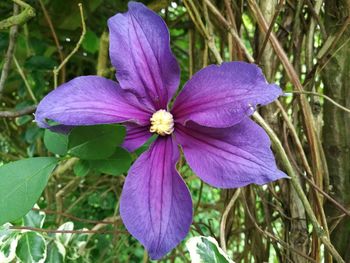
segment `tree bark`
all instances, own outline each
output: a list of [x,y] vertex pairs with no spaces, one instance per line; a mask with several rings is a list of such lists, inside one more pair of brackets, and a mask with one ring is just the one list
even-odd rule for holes
[[[349,209],[350,205],[350,138],[349,134],[350,130],[350,115],[327,101],[324,101],[324,115],[323,140],[329,172],[331,188],[331,192],[334,198]],[[349,26],[341,36],[336,45],[328,55],[329,60],[324,69],[321,73],[324,84],[324,93],[339,103],[349,108],[350,106],[350,42],[346,42],[350,36]],[[329,36],[335,36],[343,26],[349,14],[350,3],[346,0],[330,0],[326,2],[325,11],[325,27]],[[343,218],[332,232],[331,237],[333,243],[346,262],[350,262],[350,227],[348,218]],[[330,204],[326,204],[327,212],[331,223],[336,222],[331,219],[343,214]]]

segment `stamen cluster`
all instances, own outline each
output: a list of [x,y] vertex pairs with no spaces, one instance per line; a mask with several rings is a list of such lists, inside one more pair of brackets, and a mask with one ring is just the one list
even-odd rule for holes
[[160,110],[159,110],[153,114],[150,120],[151,121],[150,132],[160,134],[158,135],[164,136],[172,134],[174,130],[174,121],[173,117],[171,113],[163,109],[162,109]]

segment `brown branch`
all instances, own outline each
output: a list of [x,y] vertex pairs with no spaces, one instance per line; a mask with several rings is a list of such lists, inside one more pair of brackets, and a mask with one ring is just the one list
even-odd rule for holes
[[14,118],[30,114],[34,113],[36,109],[36,105],[33,105],[17,111],[12,110],[10,111],[0,111],[0,118]]
[[242,189],[238,188],[233,195],[231,199],[226,207],[222,216],[221,222],[220,225],[220,244],[222,249],[226,252],[226,243],[225,236],[226,230],[225,232],[226,224],[229,213],[234,205],[241,192],[241,190]]
[[73,215],[67,213],[56,211],[51,210],[43,209],[32,208],[33,211],[41,211],[47,214],[58,214],[62,216],[70,219],[74,221],[82,222],[92,224],[101,224],[112,225],[121,218],[118,217],[115,221],[102,221],[85,219],[79,218]]
[[310,184],[320,193],[324,196],[331,202],[340,210],[346,214],[346,215],[350,217],[350,211],[348,210],[333,198],[325,192],[313,182],[314,181],[306,176],[304,176],[305,180],[307,180],[309,184]]
[[111,231],[105,230],[107,231],[93,230],[67,230],[49,229],[37,228],[33,227],[19,226],[11,226],[10,229],[15,230],[30,230],[35,232],[54,233],[63,233],[82,234],[87,234],[85,233],[94,234],[119,234],[121,233],[126,234],[129,232],[120,230],[116,231],[116,230]]
[[270,37],[270,35],[273,29],[274,25],[283,6],[285,1],[284,0],[280,0],[271,22],[270,23],[267,33],[266,33],[264,38],[263,43],[258,53],[258,56],[256,60],[256,63],[259,64],[262,55],[266,47],[268,41]]
[[290,91],[291,93],[302,94],[312,95],[321,97],[327,100],[334,105],[339,108],[348,113],[350,113],[350,109],[346,107],[345,107],[338,103],[334,100],[328,96],[320,93],[307,91]]
[[269,136],[272,142],[274,148],[279,155],[286,169],[288,174],[291,178],[291,182],[299,197],[302,202],[306,212],[314,229],[315,232],[326,248],[339,263],[346,263],[330,241],[323,228],[319,224],[316,216],[305,193],[304,192],[298,180],[298,177],[293,167],[290,162],[286,153],[279,139],[275,133],[271,128],[259,114],[256,111],[253,115],[256,122],[262,126]]
[[244,201],[245,207],[248,215],[253,224],[260,233],[261,233],[275,242],[277,242],[287,249],[292,251],[297,254],[307,259],[311,262],[317,262],[312,258],[310,257],[296,249],[292,247],[287,243],[283,240],[277,237],[271,233],[265,230],[264,230],[260,227],[251,213],[249,207],[247,203],[246,198],[242,198]]
[[254,62],[254,58],[252,57],[247,49],[244,44],[240,37],[233,27],[225,18],[217,8],[212,4],[210,0],[204,0],[210,10],[217,18],[227,29],[233,37],[238,45],[243,50],[246,57],[249,62],[252,63]]

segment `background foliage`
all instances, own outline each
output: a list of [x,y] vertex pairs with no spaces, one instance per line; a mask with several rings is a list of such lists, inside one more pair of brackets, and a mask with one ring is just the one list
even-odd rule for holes
[[[190,188],[194,203],[194,221],[188,238],[193,237],[186,248],[184,241],[161,262],[189,262],[192,255],[203,262],[230,262],[226,254],[236,262],[350,262],[350,136],[350,85],[350,29],[350,4],[345,0],[290,0],[286,1],[268,0],[197,0],[175,1],[142,1],[162,16],[170,28],[172,49],[182,68],[181,85],[194,73],[208,64],[234,60],[246,60],[260,65],[269,81],[278,83],[287,95],[274,104],[259,110],[265,121],[255,116],[259,124],[268,124],[279,166],[291,176],[293,180],[282,180],[262,187],[248,186],[239,191],[215,189],[204,184],[195,176],[182,159],[177,166]],[[147,145],[130,154],[108,142],[122,143],[125,128],[115,125],[76,128],[68,137],[38,128],[31,114],[42,97],[55,87],[53,70],[57,67],[56,73],[58,85],[79,75],[100,75],[113,79],[115,71],[109,63],[107,19],[116,13],[126,11],[128,1],[29,0],[25,3],[19,0],[0,2],[0,192],[0,243],[0,262],[20,261],[25,262],[148,262],[147,255],[140,244],[127,233],[118,214],[118,202],[126,172],[135,158],[146,149]],[[80,1],[83,9],[86,33],[82,34],[81,14],[78,5]],[[25,195],[29,199],[23,200],[23,189],[31,189]],[[198,238],[198,236],[209,236],[215,239]]]

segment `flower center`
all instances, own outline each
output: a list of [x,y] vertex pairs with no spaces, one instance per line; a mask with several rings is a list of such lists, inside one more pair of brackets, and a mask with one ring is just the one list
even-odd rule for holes
[[172,114],[163,109],[159,110],[153,114],[150,120],[151,122],[150,132],[154,133],[154,132],[162,136],[169,135],[174,131],[174,122]]

